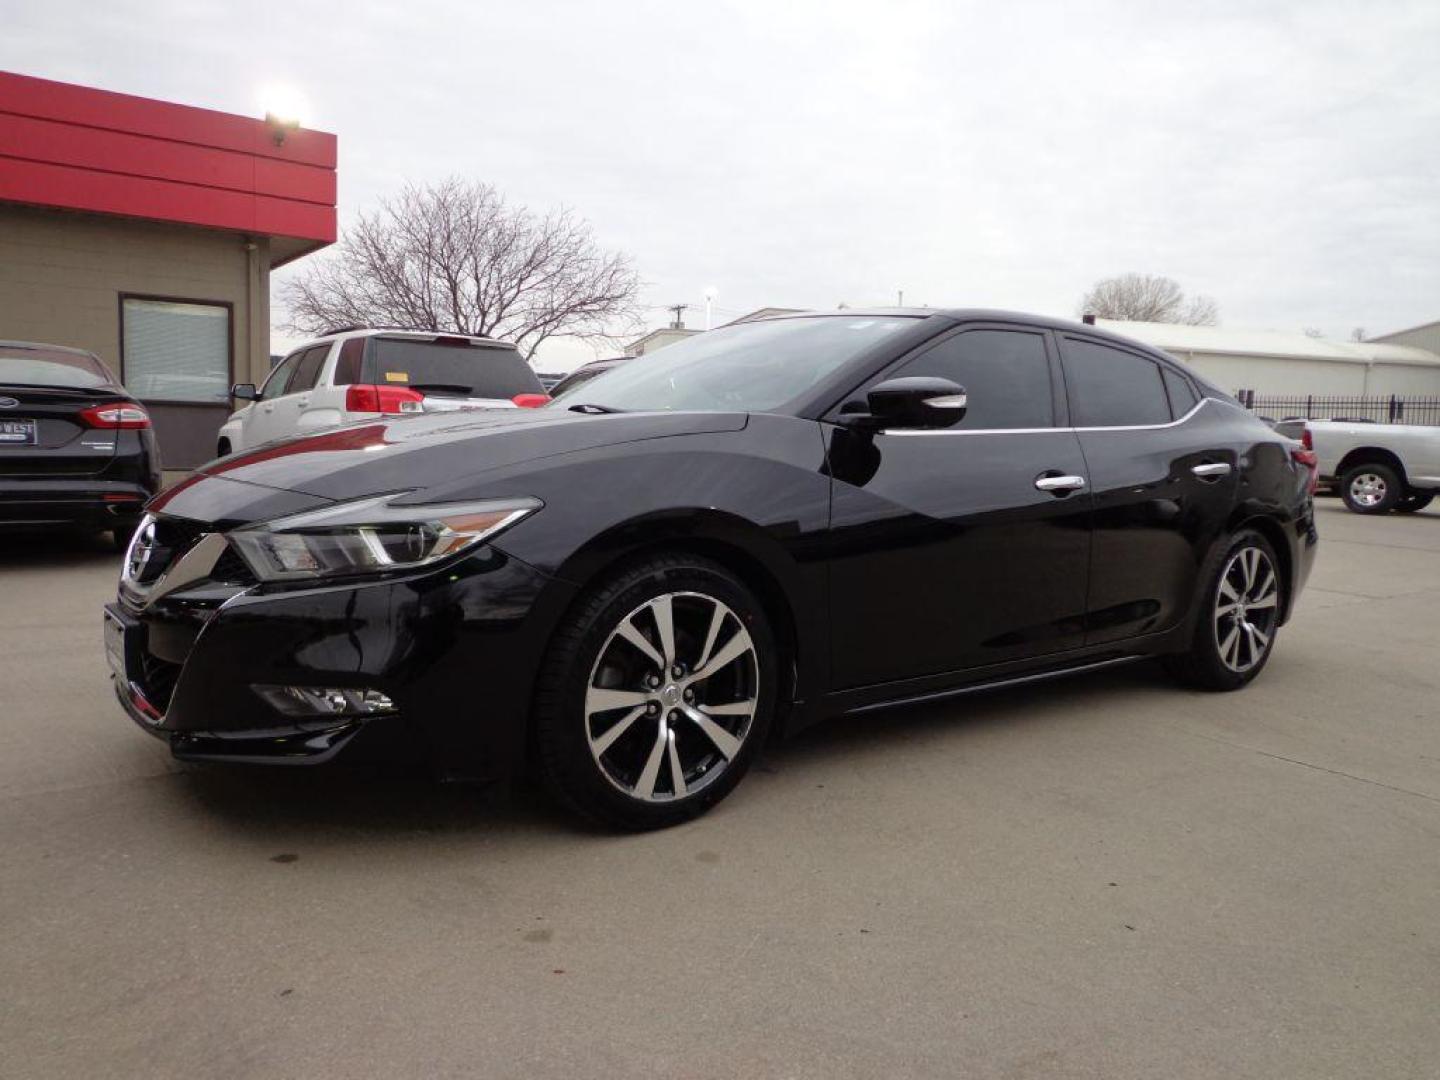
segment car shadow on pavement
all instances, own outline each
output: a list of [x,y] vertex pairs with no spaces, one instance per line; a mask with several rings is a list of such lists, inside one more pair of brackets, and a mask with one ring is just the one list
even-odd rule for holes
[[[483,835],[489,839],[546,838],[561,843],[579,836],[604,837],[608,831],[584,823],[559,807],[528,777],[502,787],[439,783],[421,769],[379,768],[268,768],[214,765],[185,765],[175,777],[183,797],[208,821],[285,846],[320,841],[344,843],[346,838],[402,842],[419,839]],[[964,696],[946,701],[831,719],[766,749],[754,769],[782,784],[784,772],[855,768],[857,756],[882,769],[891,754],[911,751],[915,741],[953,740],[961,744],[967,737],[1004,726],[1072,722],[1078,710],[1092,716],[1120,695],[1174,695],[1174,685],[1156,663],[1140,663],[1126,668],[1037,685]],[[746,784],[718,812],[746,793]]]
[[858,754],[874,754],[878,766],[886,753],[906,748],[916,740],[971,737],[993,730],[1025,724],[1066,724],[1079,715],[1097,717],[1121,697],[1136,695],[1155,696],[1158,709],[1176,694],[1194,693],[1180,689],[1157,661],[1142,661],[1105,671],[1058,678],[1023,686],[978,691],[927,703],[901,706],[855,715],[831,718],[774,747],[761,765],[777,771],[787,766],[811,766]]
[[118,567],[120,554],[115,550],[108,534],[79,533],[72,531],[0,531],[0,571],[10,567],[36,570],[69,568],[114,563]]

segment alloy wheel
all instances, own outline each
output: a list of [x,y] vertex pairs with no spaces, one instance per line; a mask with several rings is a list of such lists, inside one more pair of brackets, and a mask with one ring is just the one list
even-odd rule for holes
[[591,754],[607,781],[628,796],[644,802],[671,801],[696,794],[715,781],[739,755],[752,726],[759,695],[760,663],[756,648],[741,618],[722,601],[699,592],[672,592],[652,598],[626,615],[611,631],[600,650],[587,682],[584,723]]
[[1242,547],[1231,556],[1220,578],[1213,614],[1214,637],[1221,661],[1233,672],[1244,673],[1255,667],[1265,656],[1271,644],[1278,619],[1279,578],[1268,554],[1258,546]]
[[1388,486],[1385,478],[1373,472],[1361,472],[1350,478],[1349,493],[1353,502],[1367,508],[1378,506],[1384,501],[1388,493]]

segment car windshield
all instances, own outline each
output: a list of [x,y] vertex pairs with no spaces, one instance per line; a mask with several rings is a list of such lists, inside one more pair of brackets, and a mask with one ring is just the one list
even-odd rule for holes
[[827,316],[783,319],[739,324],[699,334],[614,368],[558,396],[550,407],[567,408],[583,404],[624,411],[773,411],[792,401],[834,371],[914,322],[904,317]]
[[53,386],[72,388],[92,388],[114,384],[113,378],[98,360],[86,354],[55,350],[29,349],[17,350],[0,347],[0,384],[13,386],[20,385]]
[[368,370],[366,382],[409,387],[430,395],[508,400],[518,394],[543,393],[543,387],[534,371],[514,349],[446,342],[376,338],[366,362]]

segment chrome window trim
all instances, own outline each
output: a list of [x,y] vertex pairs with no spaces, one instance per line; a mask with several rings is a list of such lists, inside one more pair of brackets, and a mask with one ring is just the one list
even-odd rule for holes
[[1055,432],[1077,433],[1161,430],[1176,427],[1187,422],[1207,403],[1216,400],[1208,397],[1203,397],[1183,417],[1161,424],[1076,427],[1072,426],[1057,426],[1036,428],[980,429],[881,429],[879,433],[895,436],[941,436],[999,434],[1037,434]]

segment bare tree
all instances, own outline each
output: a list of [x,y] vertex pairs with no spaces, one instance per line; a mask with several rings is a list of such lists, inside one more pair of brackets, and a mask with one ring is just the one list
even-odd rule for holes
[[333,251],[287,287],[281,297],[289,310],[291,330],[312,334],[343,325],[428,329],[494,337],[515,343],[527,358],[550,337],[613,338],[637,325],[639,278],[626,255],[604,251],[594,242],[589,225],[565,208],[540,215],[522,207],[511,207],[491,185],[451,178],[432,186],[407,185],[395,199],[382,200],[379,211],[362,215]]
[[1366,341],[1366,331],[1364,327],[1354,327],[1351,332],[1350,338],[1352,342],[1363,343]]
[[1186,297],[1177,282],[1167,277],[1133,272],[1101,280],[1086,293],[1080,304],[1080,313],[1108,319],[1206,325],[1216,325],[1218,321],[1218,307],[1212,298],[1201,296]]

